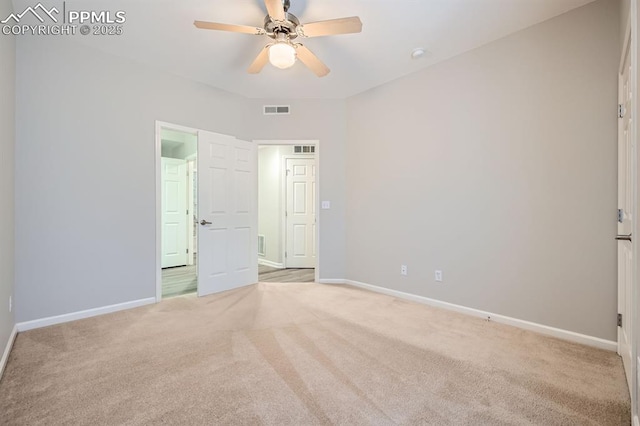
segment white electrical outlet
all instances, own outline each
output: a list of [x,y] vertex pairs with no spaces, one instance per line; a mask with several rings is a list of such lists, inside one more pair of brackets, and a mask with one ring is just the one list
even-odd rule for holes
[[443,280],[443,272],[440,270],[435,270],[435,281],[438,282],[442,282]]
[[401,265],[401,267],[400,271],[401,275],[402,275],[406,276],[408,273],[407,265]]
[[10,296],[9,299],[9,311],[11,314],[12,310],[12,296]]

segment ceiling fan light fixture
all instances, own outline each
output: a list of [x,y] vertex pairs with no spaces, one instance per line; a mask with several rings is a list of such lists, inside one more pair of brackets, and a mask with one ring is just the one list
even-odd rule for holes
[[272,65],[278,68],[282,69],[286,69],[291,67],[295,64],[296,58],[296,52],[294,47],[290,44],[286,42],[279,42],[272,45],[269,49],[269,60]]

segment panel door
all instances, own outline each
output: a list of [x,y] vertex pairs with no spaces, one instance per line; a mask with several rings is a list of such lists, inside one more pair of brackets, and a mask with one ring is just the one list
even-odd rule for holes
[[161,224],[161,263],[163,268],[187,265],[187,195],[186,162],[182,160],[162,157],[161,162]]
[[200,131],[198,136],[198,218],[199,222],[198,247],[198,294],[201,296],[257,283],[258,279],[257,262],[257,154],[254,144],[227,136],[204,131]]
[[622,116],[619,121],[618,150],[618,204],[619,214],[617,243],[618,247],[618,312],[623,316],[618,328],[618,352],[622,358],[629,386],[632,384],[632,363],[631,340],[633,323],[632,318],[632,298],[633,264],[634,254],[631,239],[633,216],[633,199],[632,195],[634,190],[632,158],[635,154],[635,143],[632,137],[632,129],[634,118],[632,112],[633,101],[630,80],[632,70],[630,58],[630,51],[626,51],[619,86],[619,102],[622,106],[621,110]]
[[316,264],[316,210],[315,196],[316,186],[315,159],[286,159],[286,166],[286,246],[286,256],[285,263],[287,268],[314,268]]

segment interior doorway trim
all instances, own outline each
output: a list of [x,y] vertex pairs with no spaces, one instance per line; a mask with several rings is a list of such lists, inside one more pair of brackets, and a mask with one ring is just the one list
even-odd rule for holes
[[155,214],[156,230],[155,234],[156,252],[156,260],[155,264],[156,278],[156,294],[155,299],[158,304],[162,299],[162,262],[161,258],[162,254],[161,223],[162,223],[161,213],[162,207],[161,168],[162,148],[162,140],[161,133],[162,129],[168,129],[198,136],[198,129],[183,126],[167,122],[155,121],[155,171],[156,193],[156,210]]
[[[314,203],[315,203],[316,219],[316,231],[315,240],[316,244],[315,251],[316,249],[315,282],[320,282],[320,271],[321,263],[320,246],[321,248],[320,239],[321,219],[320,198],[321,186],[320,179],[322,172],[320,165],[320,140],[252,140],[258,146],[280,146],[284,145],[288,146],[301,145],[310,145],[315,146],[315,151],[314,155],[316,174],[316,191]],[[284,217],[282,219],[283,235],[286,231],[286,225]],[[283,236],[283,242],[282,257],[286,246],[286,240]],[[286,268],[286,259],[283,257],[283,262]]]

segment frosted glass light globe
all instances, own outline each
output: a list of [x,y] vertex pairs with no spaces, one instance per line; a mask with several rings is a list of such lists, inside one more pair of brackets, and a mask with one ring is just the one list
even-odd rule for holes
[[296,60],[296,55],[295,48],[289,44],[284,42],[280,42],[273,45],[269,48],[269,59],[270,63],[276,67],[281,69],[285,69],[293,66]]

